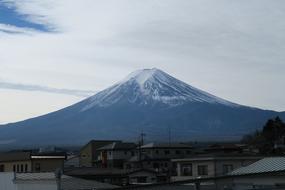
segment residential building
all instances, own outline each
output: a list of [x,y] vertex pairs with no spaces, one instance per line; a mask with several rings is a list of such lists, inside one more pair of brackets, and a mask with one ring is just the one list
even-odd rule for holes
[[137,170],[136,170],[128,172],[128,179],[129,185],[143,185],[160,183],[167,182],[167,178],[166,174],[162,174],[156,171],[147,169],[139,169]]
[[125,162],[133,156],[135,155],[136,147],[137,147],[136,144],[132,143],[122,142],[114,142],[110,144],[109,144],[98,149],[96,150],[100,152],[100,156],[98,157],[98,161],[97,165],[98,167],[109,168],[123,168]]
[[128,169],[136,169],[141,168],[155,170],[161,173],[168,173],[168,174],[172,173],[173,168],[173,164],[170,159],[179,158],[183,158],[188,157],[191,155],[192,151],[192,147],[188,145],[177,143],[171,143],[173,144],[165,143],[149,143],[138,148],[137,153],[137,154],[129,159],[125,164],[125,168]]
[[75,168],[65,171],[64,174],[66,175],[75,177],[90,180],[95,180],[100,182],[112,184],[121,186],[125,186],[137,184],[151,184],[158,183],[167,182],[167,176],[156,171],[147,169],[143,169],[129,170],[114,168],[102,168],[90,167],[87,167],[83,168]]
[[65,153],[53,152],[55,153],[42,153],[22,152],[7,152],[9,153],[4,153],[0,154],[0,172],[16,172],[20,173],[27,172],[53,172],[57,169],[62,169],[63,167],[64,161],[66,157]]
[[249,165],[263,158],[262,157],[237,154],[239,155],[221,154],[217,155],[206,155],[193,157],[189,158],[179,159],[173,159],[172,161],[176,166],[177,175],[172,177],[172,180],[176,181],[177,180],[182,180],[200,178],[207,178],[221,176],[226,174],[238,168]]
[[[251,189],[285,189],[285,157],[269,157],[258,161],[250,165],[235,170],[228,174],[229,177],[228,182],[225,186],[230,187],[234,190]],[[221,181],[222,184],[226,182]]]
[[180,143],[150,143],[140,147],[142,153],[150,157],[151,158],[156,159],[165,158],[169,159],[180,158],[189,157],[187,156],[191,155],[193,149],[192,146]]
[[114,142],[118,142],[119,141],[109,140],[91,140],[91,141],[81,148],[80,152],[79,163],[80,167],[93,167],[97,161],[100,154],[100,153],[101,152],[96,150],[106,145],[110,144]]

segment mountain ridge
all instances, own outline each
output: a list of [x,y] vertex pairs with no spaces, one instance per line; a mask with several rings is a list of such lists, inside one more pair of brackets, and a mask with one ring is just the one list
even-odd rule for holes
[[191,86],[175,78],[160,70],[154,68],[141,70],[132,73],[121,81],[89,98],[75,104],[49,114],[14,123],[11,123],[0,127],[0,146],[12,145],[16,145],[53,144],[80,144],[85,143],[91,139],[108,139],[137,140],[138,134],[142,131],[147,134],[148,140],[161,141],[168,139],[169,131],[171,129],[172,139],[179,141],[206,140],[235,140],[262,127],[267,119],[278,116],[285,119],[285,112],[278,112],[240,105],[215,96]]

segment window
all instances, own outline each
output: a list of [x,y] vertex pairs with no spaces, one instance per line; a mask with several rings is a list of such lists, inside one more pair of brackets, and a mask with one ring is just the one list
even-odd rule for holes
[[0,165],[0,172],[4,172],[5,170],[5,165]]
[[126,164],[126,169],[131,169],[131,165],[130,164]]
[[223,174],[226,174],[232,171],[233,171],[233,165],[231,164],[227,164],[223,165]]
[[182,176],[192,176],[192,164],[186,164],[182,166]]
[[20,171],[19,166],[17,163],[17,172],[19,172]]
[[178,156],[181,152],[180,150],[176,150],[175,152]]
[[169,155],[170,153],[170,151],[168,150],[166,150],[164,151],[165,155]]
[[208,166],[206,165],[198,165],[198,175],[208,175]]
[[24,167],[22,163],[21,165],[21,172],[25,171],[24,170]]
[[28,172],[28,166],[29,165],[25,164],[25,172]]
[[191,152],[192,151],[188,150],[187,149],[186,154],[191,154]]
[[124,151],[124,154],[127,155],[129,153],[126,151]]
[[141,176],[143,177],[138,177],[137,180],[138,183],[146,183],[147,181],[147,177]]
[[16,165],[13,165],[13,172],[16,172]]
[[156,150],[155,153],[158,154],[159,154],[159,150]]
[[153,163],[153,168],[159,168],[159,163]]
[[36,163],[35,166],[35,168],[36,172],[40,172],[41,168],[40,163]]

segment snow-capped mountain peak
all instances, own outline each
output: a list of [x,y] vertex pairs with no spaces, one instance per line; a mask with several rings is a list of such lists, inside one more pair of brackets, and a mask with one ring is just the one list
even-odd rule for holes
[[130,80],[134,80],[139,84],[143,86],[146,81],[151,79],[160,72],[163,72],[155,68],[152,69],[148,69],[138,70],[134,72],[133,72],[126,77],[126,78],[121,81],[120,82],[120,83],[124,83]]
[[136,71],[131,73],[125,78],[119,82],[107,89],[86,100],[86,104],[81,111],[84,111],[94,107],[95,106],[105,107],[121,102],[133,103],[141,105],[148,105],[152,104],[161,103],[168,106],[176,106],[191,102],[202,102],[228,105],[231,106],[238,106],[238,105],[217,97],[189,85],[181,81],[158,69],[155,68],[151,69],[145,69]]

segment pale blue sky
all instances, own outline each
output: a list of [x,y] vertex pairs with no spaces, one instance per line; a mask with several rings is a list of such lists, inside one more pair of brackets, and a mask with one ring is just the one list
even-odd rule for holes
[[12,122],[54,111],[81,100],[88,95],[108,87],[136,69],[157,67],[196,87],[218,96],[237,103],[268,109],[285,111],[285,87],[285,70],[285,1],[281,0],[133,0],[84,0],[80,1],[60,0],[0,0],[0,116],[0,123]]

